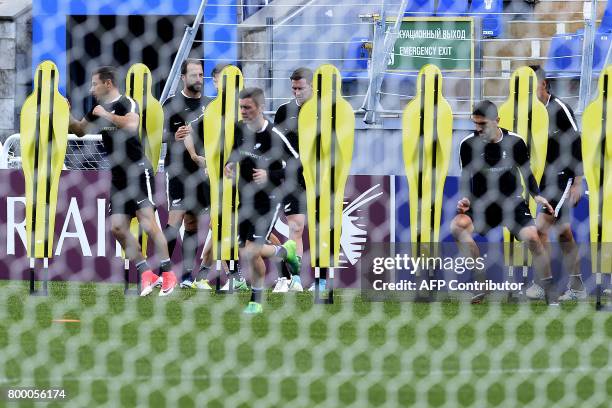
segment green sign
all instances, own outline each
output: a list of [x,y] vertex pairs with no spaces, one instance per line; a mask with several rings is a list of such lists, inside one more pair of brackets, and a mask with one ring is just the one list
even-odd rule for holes
[[[472,71],[474,56],[473,18],[404,18],[400,26],[399,31],[388,66],[388,70],[419,71],[425,64],[434,64],[442,70],[465,71]],[[389,29],[394,22],[388,20]]]

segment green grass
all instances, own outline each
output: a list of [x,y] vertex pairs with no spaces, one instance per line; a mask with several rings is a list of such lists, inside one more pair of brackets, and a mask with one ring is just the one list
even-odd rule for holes
[[[65,388],[69,399],[49,406],[231,406],[352,406],[359,407],[430,406],[437,407],[576,406],[605,407],[612,398],[612,313],[595,312],[592,304],[569,304],[550,309],[542,303],[524,304],[491,303],[473,306],[455,301],[432,303],[368,303],[355,291],[338,291],[334,305],[313,305],[312,294],[266,294],[263,316],[246,316],[241,313],[248,300],[248,294],[222,295],[177,290],[170,298],[123,296],[122,285],[51,283],[49,297],[29,297],[26,282],[0,282],[4,303],[0,328],[0,387]],[[55,319],[78,319],[81,323],[57,323]]]

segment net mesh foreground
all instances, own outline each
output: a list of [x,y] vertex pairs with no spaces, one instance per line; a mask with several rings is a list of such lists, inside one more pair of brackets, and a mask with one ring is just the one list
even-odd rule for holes
[[[124,297],[122,284],[50,283],[50,297],[29,297],[27,281],[0,281],[0,390],[13,387],[64,388],[68,399],[48,405],[78,407],[92,406],[269,407],[290,404],[295,407],[331,406],[380,407],[416,406],[453,407],[464,406],[607,407],[612,397],[612,314],[594,312],[593,303],[572,303],[549,309],[542,302],[513,304],[495,302],[474,306],[454,300],[435,303],[371,303],[361,299],[356,290],[337,290],[334,305],[314,305],[311,294],[286,295],[264,294],[264,315],[253,317],[242,315],[249,294],[224,296],[179,289],[170,299]],[[247,86],[264,86],[271,110],[291,97],[288,76],[299,65],[315,67],[329,61],[344,71],[366,74],[369,56],[366,46],[372,39],[373,24],[357,16],[380,11],[381,4],[318,1],[274,30],[273,54],[266,51],[270,38],[244,36],[229,40],[211,31],[197,40],[190,56],[202,58],[206,67],[207,95],[213,95],[209,69],[218,61],[242,63]],[[172,30],[166,28],[167,20],[177,20],[176,12],[153,10],[158,14],[141,23],[139,16],[117,18],[98,15],[91,2],[90,16],[44,20],[44,25],[60,35],[46,35],[36,46],[37,53],[54,56],[55,40],[69,33],[74,44],[67,62],[82,74],[66,87],[77,113],[85,113],[90,73],[101,64],[116,64],[124,71],[134,62],[146,62],[153,69],[158,97],[185,27],[179,21]],[[553,32],[537,31],[543,23],[510,22],[512,15],[506,15],[507,34],[497,39],[478,39],[483,50],[481,76],[490,81],[483,95],[499,103],[507,98],[508,74],[518,66],[546,62]],[[549,26],[563,24],[568,33],[585,26],[580,15],[582,2],[542,2],[526,20],[550,20]],[[363,146],[353,162],[354,174],[394,174],[404,180],[404,165],[399,155],[383,157]],[[386,77],[380,92],[384,109],[402,109],[415,94],[415,71]],[[65,166],[70,169],[104,169],[108,165],[93,141],[71,143]],[[456,120],[470,112],[461,103],[469,97],[453,75],[445,73],[445,95],[453,104]],[[343,95],[358,109],[364,102],[368,81],[367,75],[344,83]],[[229,42],[246,49],[254,42],[264,51],[247,55],[204,54],[198,44],[207,51]],[[89,184],[76,172],[68,186],[96,198],[91,190],[108,188]],[[559,81],[558,92],[574,108],[577,102],[577,89]],[[449,178],[459,175],[457,146],[468,131],[454,135],[455,146]],[[391,220],[383,219],[381,226],[368,226],[371,238],[386,233]],[[83,260],[80,272],[89,277],[91,260],[78,251],[69,257]],[[238,24],[206,18],[208,30],[225,28]],[[374,129],[359,138],[378,142],[392,131],[380,134]],[[16,260],[8,268],[15,277],[23,269]],[[574,225],[584,239],[588,232],[586,223]],[[397,2],[387,5],[387,15],[397,14]],[[231,6],[208,8],[220,16]],[[12,168],[19,168],[18,148],[13,155]],[[534,42],[542,45],[540,56],[533,56]],[[130,47],[124,52],[118,38],[125,38]],[[501,60],[499,46],[512,55]],[[112,276],[121,276],[121,268],[110,271]],[[61,273],[75,273],[66,264]],[[447,207],[454,213],[455,197]],[[96,215],[83,214],[83,219],[94,219]],[[598,2],[601,14],[607,2]],[[175,32],[164,40],[159,34]],[[508,52],[507,40],[516,45]],[[9,183],[0,188],[6,196]],[[156,201],[163,208],[165,198]]]
[[263,316],[249,317],[241,314],[247,295],[217,295],[183,291],[172,299],[124,297],[121,285],[102,284],[50,283],[50,297],[28,297],[26,282],[2,282],[3,292],[8,294],[0,313],[0,349],[5,359],[1,374],[4,387],[64,387],[68,398],[55,406],[275,406],[289,402],[295,406],[437,406],[579,406],[606,407],[612,395],[612,374],[610,363],[612,332],[612,314],[595,313],[592,303],[565,304],[558,308],[546,307],[543,303],[515,304],[492,302],[480,306],[452,300],[436,303],[371,303],[363,301],[356,290],[339,290],[334,305],[314,305],[310,293],[291,296],[266,293]]

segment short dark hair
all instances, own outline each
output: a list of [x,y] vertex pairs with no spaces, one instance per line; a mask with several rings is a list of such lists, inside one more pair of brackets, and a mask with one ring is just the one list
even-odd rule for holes
[[101,81],[103,82],[107,80],[110,80],[113,86],[117,86],[116,79],[116,70],[114,67],[110,66],[101,66],[94,71],[93,75],[98,75]]
[[492,120],[496,120],[498,117],[498,112],[497,108],[495,104],[489,100],[481,100],[475,107],[472,113],[473,116],[482,116],[488,119]]
[[546,87],[545,85],[547,91],[550,90],[550,82],[547,77],[546,74],[545,70],[539,65],[530,65],[530,67],[534,72],[536,75],[538,82],[539,82],[545,81],[546,83]]
[[290,77],[290,80],[299,81],[297,80],[305,79],[307,83],[311,84],[313,79],[313,74],[312,70],[306,67],[300,67],[293,71],[293,72]]
[[259,108],[265,105],[265,100],[264,91],[260,88],[254,87],[245,88],[239,92],[239,97],[241,99],[251,98]]
[[224,68],[230,65],[231,64],[225,63],[217,63],[211,72],[211,77],[213,77],[221,73]]
[[192,64],[201,66],[202,68],[202,61],[194,58],[188,58],[184,60],[181,65],[181,74],[184,75],[187,73],[187,69],[188,65]]

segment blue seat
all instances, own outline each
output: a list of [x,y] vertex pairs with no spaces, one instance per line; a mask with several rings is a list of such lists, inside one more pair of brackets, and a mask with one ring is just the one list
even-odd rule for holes
[[503,6],[503,0],[473,0],[471,6],[470,12],[469,13],[475,17],[482,17],[482,33],[483,37],[498,37],[502,35],[503,31],[503,20],[502,16]]
[[411,71],[409,72],[390,72],[388,71],[384,73],[383,81],[381,85],[381,89],[383,92],[387,92],[399,95],[404,99],[413,99],[416,92],[416,81],[418,76],[418,72]]
[[612,40],[612,32],[604,32],[598,31],[595,36],[594,44],[593,59],[593,73],[599,73],[603,69],[606,61],[607,54],[611,44]]
[[569,76],[573,77],[579,75],[581,68],[581,62],[583,35],[581,31],[574,34],[557,34],[552,38],[548,54],[548,58],[545,65],[545,70],[549,72],[554,72],[561,76]]
[[400,110],[404,108],[407,101],[413,99],[416,91],[416,80],[418,73],[416,72],[385,72],[380,90],[381,92],[381,96],[380,103],[385,109]]
[[409,0],[404,13],[404,16],[411,17],[416,17],[423,16],[434,15],[435,11],[435,0]]
[[439,0],[436,12],[436,16],[454,16],[465,15],[468,10],[468,1],[444,0]]
[[601,32],[611,32],[612,30],[612,2],[608,1],[606,8],[602,17],[601,23],[599,28],[598,31]]
[[243,7],[244,19],[245,19],[256,13],[258,11],[265,6],[266,2],[263,0],[244,0],[243,3]]
[[342,65],[341,74],[343,78],[349,80],[368,77],[368,67],[369,53],[366,47],[370,42],[369,38],[365,37],[354,37],[350,39],[350,43],[346,44]]

